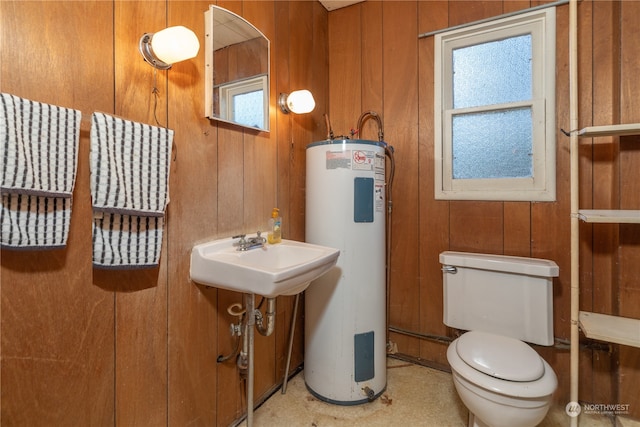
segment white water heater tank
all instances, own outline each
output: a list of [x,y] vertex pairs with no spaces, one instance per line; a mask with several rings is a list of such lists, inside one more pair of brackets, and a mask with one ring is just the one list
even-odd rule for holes
[[343,139],[314,142],[307,147],[306,180],[306,241],[340,249],[341,254],[335,267],[310,285],[305,294],[305,346],[304,375],[307,388],[315,396],[324,401],[344,405],[353,405],[368,402],[382,394],[386,387],[386,329],[385,234],[386,202],[385,197],[385,142]]

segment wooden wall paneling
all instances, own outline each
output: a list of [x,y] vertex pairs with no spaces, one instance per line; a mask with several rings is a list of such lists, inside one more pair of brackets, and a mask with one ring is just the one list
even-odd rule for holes
[[[619,260],[620,264],[618,301],[619,307],[619,315],[636,319],[640,319],[640,310],[638,302],[640,298],[640,268],[637,263],[640,258],[640,231],[636,225],[622,224],[620,228],[620,237]],[[640,419],[640,397],[638,393],[638,383],[640,379],[640,348],[619,345],[618,386],[617,403],[629,404],[629,416]],[[620,156],[621,170],[620,179],[622,183],[622,209],[634,209],[640,206],[640,186],[634,177],[640,166],[640,136],[631,138],[622,138]]]
[[449,19],[448,25],[452,27],[458,25],[476,21],[494,16],[502,15],[503,11],[503,1],[482,0],[478,1],[474,0],[466,0],[454,1],[450,0]]
[[453,250],[499,254],[503,254],[504,230],[504,211],[502,202],[486,201],[450,201],[450,248]]
[[[640,122],[640,101],[637,95],[640,89],[637,73],[640,66],[640,28],[633,23],[640,14],[640,2],[621,2],[621,77],[621,123]],[[640,266],[638,262],[640,258],[640,228],[629,225],[622,225],[620,229],[621,240],[619,253],[620,269],[620,284],[619,305],[620,315],[636,318],[640,318]],[[621,138],[620,157],[621,209],[640,209],[640,192],[637,176],[640,165],[640,137]],[[629,403],[630,416],[640,419],[640,396],[637,391],[640,380],[640,349],[620,345],[619,388],[619,403]]]
[[[312,53],[310,57],[310,86],[315,97],[316,103],[316,108],[310,116],[312,119],[310,141],[304,145],[304,154],[299,164],[305,165],[305,174],[300,174],[301,178],[306,180],[306,147],[309,142],[327,139],[327,129],[324,118],[324,114],[329,112],[329,104],[328,100],[329,90],[329,76],[328,71],[329,61],[328,59],[330,54],[329,49],[328,11],[318,2],[312,2],[313,39],[311,49]],[[302,198],[302,209],[304,212],[304,192],[298,193]],[[301,227],[304,232],[304,222]]]
[[[382,23],[382,2],[363,2],[361,6],[360,13],[361,47],[360,51],[361,79],[361,111],[353,119],[352,126],[356,128],[359,115],[366,111],[371,110],[380,115],[384,126],[383,105],[383,57],[382,48],[383,44]],[[378,130],[375,120],[370,119],[365,121],[363,127],[358,134],[361,139],[378,140]],[[385,140],[389,145],[393,145],[393,141],[385,136]]]
[[525,9],[535,6],[542,3],[538,1],[522,0],[503,0],[503,13],[508,13]]
[[[115,350],[116,354],[116,423],[129,424],[151,423],[156,424],[166,424],[167,418],[167,237],[165,232],[159,268],[140,270],[94,270],[94,280],[112,287],[116,294]],[[166,7],[165,3],[116,2],[114,6],[115,18],[115,108],[114,113],[124,118],[149,124],[167,126],[167,93],[166,72],[157,72],[158,95],[157,106],[153,98],[154,68],[141,59],[138,49],[139,38],[146,32],[156,32],[166,27]]]
[[360,11],[363,6],[359,4],[354,6],[336,10],[329,14],[329,109],[331,123],[335,136],[350,136],[350,129],[356,127],[358,118],[362,109],[362,57],[367,53],[362,48],[362,20]]
[[503,250],[505,255],[520,256],[528,257],[531,256],[531,202],[503,202],[504,215],[504,235]]
[[[168,206],[166,231],[170,241],[168,249],[169,272],[168,301],[168,425],[215,425],[217,412],[216,398],[217,372],[217,294],[216,289],[193,283],[189,280],[190,254],[192,246],[201,239],[216,236],[217,183],[216,178],[217,153],[216,122],[204,118],[204,12],[208,7],[208,1],[170,1],[168,12],[168,25],[185,25],[198,35],[201,46],[198,56],[190,60],[176,63],[168,73],[169,127],[174,130],[174,149],[171,173],[170,194],[171,200]],[[227,341],[228,329],[219,338]]]
[[[418,95],[416,90],[418,83],[418,32],[417,19],[418,9],[417,2],[383,2],[383,86],[385,130],[388,139],[393,139],[395,148],[396,172],[394,182],[394,208],[392,222],[393,231],[392,250],[394,260],[391,265],[390,306],[390,325],[414,331],[419,330],[421,314],[420,310],[419,261],[419,223],[418,210],[419,206],[418,143]],[[397,343],[400,352],[411,355],[417,355],[419,350],[419,340],[410,337],[392,334],[391,339]]]
[[[599,17],[592,20],[592,34],[599,35],[606,34],[610,37],[588,37],[590,27],[585,25],[583,40],[588,44],[592,40],[593,75],[592,116],[593,124],[620,123],[620,2],[592,2],[590,15]],[[593,226],[592,249],[591,253],[593,262],[593,312],[617,314],[618,284],[617,249],[619,245],[619,226],[615,224],[599,224]],[[617,138],[609,137],[605,139],[594,139],[592,147],[593,164],[592,168],[593,208],[617,209],[619,205],[620,191]],[[593,402],[607,402],[617,397],[617,352],[612,353],[601,351],[593,355]],[[583,13],[589,11],[585,6]],[[586,92],[589,87],[582,87]]]
[[323,64],[322,60],[318,61],[317,56],[326,52],[325,41],[318,40],[319,35],[326,37],[326,32],[319,28],[315,19],[316,13],[322,13],[317,2],[297,1],[292,1],[290,5],[290,30],[292,34],[307,35],[306,37],[291,37],[289,46],[290,50],[289,77],[290,91],[306,88],[318,88],[316,95],[320,101],[320,105],[309,114],[293,115],[290,122],[291,127],[290,164],[291,173],[290,178],[291,190],[289,212],[284,213],[288,215],[290,238],[297,240],[304,240],[305,220],[305,213],[306,148],[309,143],[324,138],[324,113],[320,107],[324,104],[324,84],[326,77],[326,65],[321,69],[317,69],[318,64]]
[[[435,201],[434,150],[435,125],[434,120],[434,62],[435,58],[434,37],[418,39],[419,77],[418,83],[419,115],[418,122],[419,128],[418,165],[420,190],[419,195],[419,231],[420,243],[419,247],[420,295],[420,331],[429,334],[447,336],[447,328],[443,322],[443,295],[441,266],[439,260],[439,253],[449,248],[449,201]],[[418,2],[419,34],[439,28],[446,28],[448,19],[448,2]],[[425,340],[421,340],[419,356],[447,367],[446,352],[448,345]]]
[[[37,101],[80,110],[83,115],[74,200],[67,246],[60,250],[26,251],[2,250],[0,254],[0,336],[0,367],[2,382],[0,424],[41,426],[58,425],[114,425],[114,417],[113,294],[92,283],[91,238],[91,211],[89,185],[89,116],[96,109],[108,111],[113,108],[113,63],[102,59],[112,57],[113,14],[110,4],[101,2],[18,2],[5,1],[0,3],[0,91]],[[89,63],[101,65],[89,67],[75,58],[83,58]]]
[[[292,115],[283,113],[277,105],[277,100],[280,93],[290,93],[290,74],[289,70],[290,54],[289,2],[281,2],[277,1],[273,3],[276,23],[274,36],[271,42],[271,112],[272,132],[276,132],[273,142],[277,147],[277,180],[278,184],[277,203],[283,214],[290,211],[291,197],[292,190],[291,185],[291,130],[290,123]],[[289,239],[291,226],[287,218],[283,218],[283,236]]]

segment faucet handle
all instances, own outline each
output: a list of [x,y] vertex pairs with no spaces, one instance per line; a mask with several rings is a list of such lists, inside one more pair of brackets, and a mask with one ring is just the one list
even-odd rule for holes
[[245,241],[246,234],[241,234],[233,236],[232,235],[232,239],[240,239],[239,241],[234,243],[234,246],[242,245],[246,244],[246,239]]

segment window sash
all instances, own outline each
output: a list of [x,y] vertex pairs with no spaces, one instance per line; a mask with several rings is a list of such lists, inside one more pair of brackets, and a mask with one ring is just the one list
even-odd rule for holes
[[[502,200],[555,201],[555,9],[551,8],[502,19],[436,35],[435,40],[435,56],[434,79],[436,85],[435,98],[435,138],[434,151],[435,173],[435,199],[458,200]],[[453,179],[452,148],[452,123],[454,115],[472,112],[495,111],[528,106],[532,111],[533,178],[511,178]],[[452,54],[454,49],[518,36],[531,33],[532,49],[532,99],[520,102],[461,109],[453,109]],[[546,52],[545,46],[554,47]]]

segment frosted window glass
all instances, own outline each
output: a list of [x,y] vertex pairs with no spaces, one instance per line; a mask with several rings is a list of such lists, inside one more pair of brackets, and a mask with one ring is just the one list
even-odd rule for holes
[[452,126],[453,179],[520,178],[533,177],[532,134],[532,116],[530,107],[515,109],[454,115]]
[[531,99],[532,95],[532,38],[530,34],[499,40],[456,49],[452,53],[453,69],[453,108],[462,108],[521,101]]
[[233,96],[233,113],[234,121],[247,126],[261,128],[264,126],[263,95],[263,91],[261,90],[243,93]]

